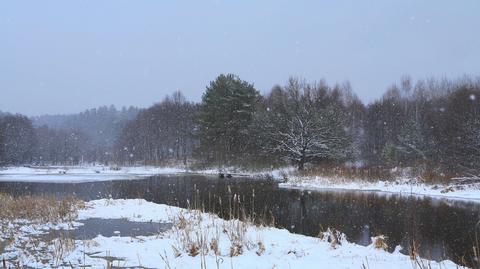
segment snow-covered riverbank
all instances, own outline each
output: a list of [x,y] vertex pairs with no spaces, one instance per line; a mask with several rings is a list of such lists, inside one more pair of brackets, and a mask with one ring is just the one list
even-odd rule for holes
[[[52,240],[52,244],[38,244],[44,250],[45,257],[32,256],[13,242],[2,257],[19,261],[23,264],[39,268],[49,268],[56,265],[65,265],[71,267],[83,265],[101,268],[108,264],[106,260],[114,260],[113,266],[141,266],[151,268],[198,268],[203,264],[205,268],[380,268],[416,268],[411,258],[398,252],[389,253],[372,245],[366,247],[347,242],[342,236],[324,233],[321,239],[299,235],[280,229],[256,226],[235,220],[225,221],[214,215],[157,204],[138,199],[130,200],[96,200],[87,203],[85,209],[79,210],[76,221],[93,218],[115,219],[124,218],[132,221],[173,222],[173,228],[153,236],[128,237],[119,235],[111,237],[98,236],[89,240],[79,240],[69,241],[65,239]],[[45,224],[41,225],[24,223],[21,229],[14,231],[13,236],[27,245],[32,245],[29,234],[45,233],[47,228],[73,228],[79,224],[75,222],[69,223]],[[417,261],[433,268],[458,268],[452,261],[445,261],[440,263],[419,259]]]
[[327,189],[370,191],[383,192],[401,195],[407,195],[426,196],[436,198],[443,198],[453,200],[460,200],[476,202],[480,202],[480,184],[449,185],[433,184],[427,184],[410,179],[398,179],[394,181],[381,181],[371,182],[359,180],[347,180],[337,178],[333,179],[322,177],[298,177],[292,176],[288,181],[279,184],[280,187],[310,190],[329,190]]
[[44,182],[81,182],[102,181],[115,180],[138,179],[153,175],[166,174],[175,174],[188,172],[185,168],[163,167],[143,166],[114,168],[110,167],[97,165],[99,166],[60,166],[38,167],[8,167],[1,169],[0,167],[0,181]]

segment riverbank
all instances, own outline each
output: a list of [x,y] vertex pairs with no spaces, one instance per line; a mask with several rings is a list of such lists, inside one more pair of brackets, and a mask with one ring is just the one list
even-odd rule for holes
[[[144,166],[120,166],[87,165],[83,166],[48,166],[0,167],[0,181],[42,182],[54,183],[55,182],[79,182],[100,181],[132,179],[137,179],[155,175],[181,174],[183,173],[211,175],[219,175],[219,169],[193,169],[184,166],[168,167]],[[224,174],[233,174],[234,177],[242,176],[253,177],[262,177],[280,180],[286,177],[287,174],[293,173],[294,168],[290,167],[275,170],[249,171],[233,168],[225,170]]]
[[279,184],[281,188],[288,188],[310,190],[350,190],[367,191],[382,192],[403,195],[407,195],[425,196],[434,198],[438,198],[476,202],[480,202],[480,183],[458,184],[445,185],[443,184],[427,184],[415,179],[411,179],[401,178],[390,181],[369,181],[357,179],[356,180],[340,178],[329,178],[317,176],[313,177],[290,176],[287,181]]
[[[234,176],[260,177],[278,180],[280,187],[285,188],[312,190],[350,190],[382,192],[403,195],[414,195],[465,201],[480,202],[480,183],[473,182],[462,184],[427,184],[416,179],[400,178],[393,180],[384,180],[370,181],[358,179],[350,179],[338,177],[306,176],[299,176],[293,166],[280,169],[260,171],[248,171],[231,169],[227,170],[234,173]],[[0,181],[39,182],[51,183],[60,182],[80,182],[140,179],[155,175],[175,175],[189,173],[211,175],[219,175],[218,169],[209,169],[195,170],[184,167],[159,167],[147,166],[125,167],[112,167],[97,165],[99,166],[60,166],[38,167],[9,167],[0,169]]]
[[79,182],[102,181],[114,180],[137,179],[143,178],[149,176],[161,174],[175,174],[188,172],[186,168],[164,167],[143,166],[127,167],[114,167],[99,165],[88,165],[86,166],[42,166],[20,167],[8,167],[0,168],[0,181],[36,182],[44,182],[48,183],[63,182]]
[[[419,268],[418,264],[423,264],[427,268],[459,268],[452,261],[444,261],[439,263],[401,254],[398,247],[392,254],[382,250],[385,246],[382,239],[374,239],[374,243],[365,247],[348,242],[344,236],[336,231],[327,230],[317,238],[294,234],[282,229],[254,225],[250,222],[234,220],[226,221],[212,214],[148,202],[142,199],[112,200],[103,199],[88,202],[76,209],[76,219],[41,223],[37,221],[19,220],[11,220],[2,231],[2,240],[10,240],[2,255],[8,262],[37,268],[90,266],[96,268],[107,266],[161,268],[341,268]],[[172,223],[172,228],[154,235],[146,236],[126,236],[119,234],[110,237],[99,235],[87,240],[81,240],[63,237],[56,238],[47,242],[37,240],[51,229],[76,229],[82,225],[81,221],[92,218],[111,219],[125,219],[132,222]],[[19,221],[22,227],[16,226]]]

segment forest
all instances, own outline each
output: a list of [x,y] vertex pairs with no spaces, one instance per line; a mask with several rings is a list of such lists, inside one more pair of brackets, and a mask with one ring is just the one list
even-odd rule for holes
[[200,102],[193,102],[186,99],[181,92],[175,92],[147,109],[103,107],[72,115],[27,117],[19,114],[0,113],[0,165],[76,165],[84,163],[103,163],[109,165],[154,165],[158,166],[185,165],[200,167],[238,167],[257,169],[294,165],[300,170],[326,166],[385,169],[412,167],[415,173],[445,178],[480,175],[480,78],[464,77],[454,80],[433,78],[415,81],[406,76],[386,90],[381,98],[367,104],[357,97],[349,83],[329,85],[325,80],[311,82],[292,77],[283,85],[275,85],[269,92],[262,94],[250,83],[232,74],[222,74],[208,84]]

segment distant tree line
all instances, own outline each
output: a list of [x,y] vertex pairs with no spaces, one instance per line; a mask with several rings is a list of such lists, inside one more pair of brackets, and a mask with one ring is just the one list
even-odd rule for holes
[[31,163],[35,161],[35,146],[37,142],[35,132],[31,122],[27,117],[20,115],[15,115],[3,114],[0,118],[0,164],[5,165],[10,165],[27,163]]
[[179,91],[149,108],[129,114],[120,124],[110,125],[104,122],[86,129],[90,132],[106,131],[109,140],[99,139],[90,148],[83,146],[92,140],[92,134],[78,127],[85,121],[85,114],[72,119],[72,128],[68,130],[41,126],[33,127],[29,119],[19,115],[2,115],[0,122],[0,153],[2,164],[12,164],[37,162],[61,163],[68,162],[77,163],[81,157],[91,161],[110,162],[120,164],[139,164],[162,165],[183,163],[214,167],[240,166],[254,168],[287,165],[295,165],[300,169],[322,165],[341,165],[388,168],[399,167],[415,167],[419,172],[454,175],[479,175],[480,167],[480,80],[467,77],[455,80],[439,79],[420,80],[414,83],[409,77],[402,78],[399,84],[391,86],[381,98],[369,104],[364,104],[353,92],[349,83],[329,85],[324,81],[309,83],[299,78],[292,78],[283,86],[274,86],[271,91],[263,95],[251,84],[234,75],[229,74],[219,76],[207,86],[200,103],[189,102]]
[[[185,101],[177,102],[171,97],[141,113],[124,128],[115,146],[116,160],[121,162],[155,164],[178,160],[190,160],[197,164],[219,167],[237,166],[260,167],[295,164],[300,170],[308,166],[327,164],[332,165],[356,165],[366,167],[413,167],[423,172],[428,171],[438,174],[478,174],[480,169],[480,80],[466,77],[458,80],[435,79],[421,80],[415,83],[408,77],[404,77],[399,84],[391,86],[382,98],[366,105],[353,93],[349,83],[330,86],[324,81],[309,83],[297,78],[292,78],[283,86],[276,86],[263,96],[249,83],[233,75],[221,75],[208,85],[200,103],[196,104]],[[187,124],[179,126],[178,119]]]
[[414,85],[408,77],[401,80],[400,86],[392,86],[381,99],[369,105],[366,111],[364,124],[365,134],[365,142],[363,148],[363,159],[370,164],[389,166],[400,166],[423,167],[428,171],[436,171],[440,173],[447,173],[478,174],[480,166],[480,80],[465,78],[455,81],[430,79],[426,81],[419,81]]
[[28,118],[22,115],[16,114],[0,113],[0,165],[15,165],[24,164],[47,165],[76,165],[81,163],[96,162],[107,163],[113,161],[113,145],[116,138],[127,122],[135,117],[139,109],[132,107],[119,110],[112,106],[108,107],[104,106],[94,109],[90,109],[80,113],[71,115],[50,115]]
[[124,164],[133,164],[138,163],[156,165],[163,165],[169,162],[180,162],[186,164],[197,144],[194,136],[194,132],[196,125],[195,118],[198,114],[199,109],[199,105],[186,101],[185,97],[178,91],[171,96],[167,96],[162,102],[158,103],[147,109],[143,110],[136,116],[134,120],[128,122],[118,136],[114,144],[115,161]]

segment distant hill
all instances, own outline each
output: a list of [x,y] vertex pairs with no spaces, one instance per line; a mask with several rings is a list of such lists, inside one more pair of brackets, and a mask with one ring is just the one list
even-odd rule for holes
[[46,126],[53,129],[74,130],[82,132],[88,136],[92,144],[100,145],[108,147],[112,145],[115,138],[118,134],[125,123],[134,118],[141,109],[135,107],[123,108],[119,110],[112,105],[89,109],[77,114],[59,115],[46,115],[31,117],[34,127]]

